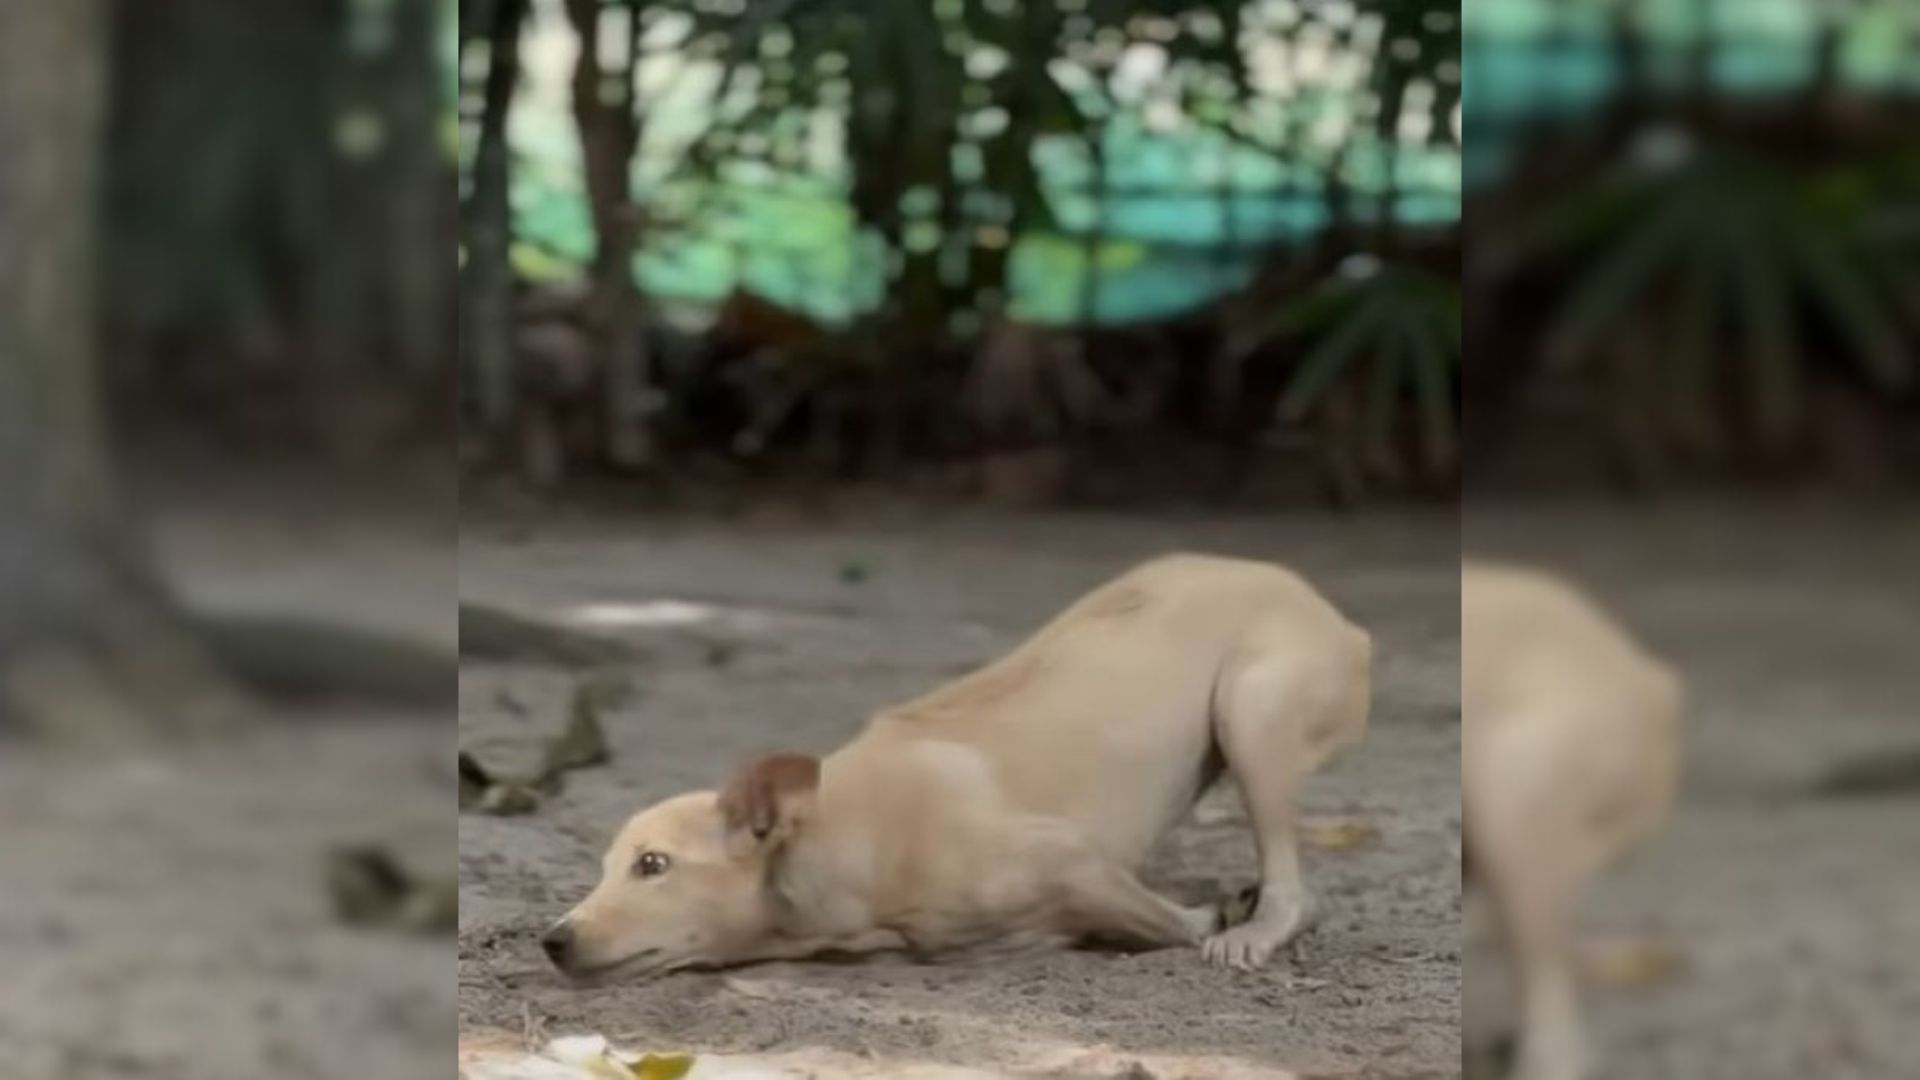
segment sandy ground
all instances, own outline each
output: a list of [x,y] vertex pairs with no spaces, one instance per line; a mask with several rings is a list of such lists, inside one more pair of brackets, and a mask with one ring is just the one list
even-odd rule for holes
[[[150,754],[58,755],[0,742],[0,1074],[11,1080],[252,1080],[274,1078],[404,1080],[447,1075],[455,1024],[452,937],[353,929],[335,919],[324,883],[325,854],[336,845],[385,845],[416,872],[452,876],[455,862],[452,687],[445,712],[427,714],[339,708],[263,718],[261,730],[219,743]],[[395,633],[451,647],[454,640],[452,532],[358,520],[320,499],[296,520],[277,509],[186,507],[156,523],[161,556],[189,600],[207,610],[298,615]]]
[[450,869],[452,785],[445,766],[450,740],[443,728],[408,718],[360,717],[339,730],[285,729],[222,748],[112,761],[53,759],[0,749],[1,946],[7,970],[0,982],[0,1073],[11,1080],[333,1078],[404,1080],[445,1074],[453,1028],[451,943],[448,939],[351,929],[333,919],[322,883],[323,852],[337,843],[390,844],[415,865]]
[[[0,745],[0,1074],[10,1078],[350,1076],[380,1080],[445,1075],[455,1017],[469,1030],[600,1031],[632,1043],[780,1055],[826,1046],[879,1059],[998,1065],[1062,1060],[1067,1047],[1092,1048],[1101,1061],[1201,1059],[1317,1075],[1440,1076],[1458,1072],[1457,712],[1451,522],[1414,516],[1250,520],[1048,517],[919,520],[876,514],[849,525],[760,519],[476,525],[462,546],[461,585],[474,596],[541,615],[611,623],[661,615],[707,621],[635,635],[667,646],[633,672],[640,696],[611,720],[615,764],[574,775],[566,794],[534,818],[461,820],[462,922],[456,985],[452,942],[346,929],[331,918],[319,882],[320,853],[338,842],[387,842],[424,868],[452,869],[451,731],[427,716],[314,716],[234,744],[153,758],[58,760]],[[1295,955],[1257,976],[1210,972],[1190,954],[1062,955],[988,967],[778,965],[609,990],[573,991],[544,970],[531,938],[589,884],[599,844],[628,811],[665,792],[714,782],[740,754],[776,746],[831,747],[868,712],[1003,650],[1070,595],[1138,557],[1176,546],[1281,557],[1308,572],[1381,639],[1380,704],[1369,745],[1308,788],[1310,815],[1368,817],[1381,839],[1351,851],[1309,851],[1308,873],[1332,909]],[[1805,783],[1836,763],[1920,743],[1919,517],[1910,511],[1671,509],[1642,514],[1575,505],[1471,510],[1470,547],[1560,565],[1585,580],[1691,679],[1688,784],[1671,828],[1600,883],[1584,909],[1585,936],[1665,942],[1685,965],[1671,981],[1590,992],[1589,1013],[1608,1078],[1892,1077],[1919,1061],[1920,809],[1911,797],[1838,801],[1807,796]],[[199,515],[162,530],[168,563],[200,602],[236,610],[299,610],[450,641],[448,539]],[[464,673],[461,742],[495,762],[523,762],[556,717],[570,678],[553,670],[486,666]],[[1151,876],[1173,887],[1250,880],[1252,858],[1231,800],[1213,802],[1154,859]],[[1499,983],[1497,957],[1466,949],[1470,1006]]]
[[[1913,1076],[1920,1055],[1920,826],[1916,795],[1838,800],[1809,797],[1806,784],[1841,762],[1920,746],[1920,515],[1914,507],[1698,503],[1638,508],[1576,504],[1527,508],[1468,506],[1468,550],[1558,566],[1582,581],[1690,680],[1686,780],[1671,827],[1599,883],[1584,905],[1587,937],[1655,941],[1676,950],[1684,966],[1678,978],[1637,989],[1595,990],[1588,997],[1592,1034],[1609,1080],[1753,1080]],[[1500,974],[1498,961],[1470,934],[1467,1005],[1476,1029]]]
[[[1095,1048],[1117,1076],[1131,1059],[1205,1055],[1216,1063],[1324,1076],[1439,1077],[1459,1072],[1457,534],[1448,514],[1390,514],[1344,519],[1318,515],[1231,520],[969,515],[924,519],[885,512],[842,523],[772,519],[545,522],[539,529],[469,521],[462,530],[461,595],[538,616],[617,628],[665,648],[633,673],[638,696],[608,718],[613,764],[572,774],[564,793],[528,818],[461,817],[460,1012],[463,1031],[597,1032],[638,1047],[772,1053],[823,1047],[887,1060],[1058,1072],[1063,1047]],[[1375,717],[1366,747],[1315,779],[1304,796],[1307,815],[1367,818],[1379,838],[1350,850],[1309,850],[1305,872],[1328,906],[1324,922],[1270,969],[1249,975],[1207,968],[1193,949],[1120,956],[1077,951],[956,967],[883,959],[853,965],[785,964],[675,976],[649,984],[576,990],[546,967],[535,938],[594,882],[601,846],[629,813],[669,793],[716,784],[743,756],[780,747],[822,752],[849,738],[876,707],[914,695],[1008,648],[1081,591],[1139,559],[1176,548],[1256,555],[1295,564],[1376,635],[1379,663]],[[461,744],[493,768],[525,767],[560,719],[571,676],[542,667],[466,664],[461,681]],[[1240,886],[1255,877],[1250,837],[1236,799],[1220,791],[1152,858],[1147,877],[1175,891]],[[672,631],[633,625],[661,617],[688,621]]]

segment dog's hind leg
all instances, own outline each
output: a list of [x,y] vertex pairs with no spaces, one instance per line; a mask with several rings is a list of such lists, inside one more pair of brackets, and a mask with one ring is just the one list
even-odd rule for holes
[[1069,933],[1078,938],[1101,938],[1158,947],[1193,945],[1219,926],[1219,914],[1211,908],[1183,906],[1149,889],[1130,871],[1106,858],[1089,852],[1070,863],[1061,882],[1061,905],[1056,917]]
[[1358,630],[1336,642],[1301,642],[1297,629],[1282,627],[1263,635],[1256,629],[1224,669],[1214,697],[1214,736],[1244,799],[1255,834],[1261,872],[1260,896],[1248,921],[1207,938],[1202,949],[1209,962],[1246,969],[1260,966],[1313,921],[1315,904],[1300,874],[1296,834],[1297,797],[1303,779],[1364,733],[1370,698],[1370,644]]
[[1512,1075],[1516,1080],[1574,1080],[1587,1075],[1587,1053],[1577,1005],[1569,911],[1577,876],[1569,866],[1548,864],[1521,868],[1503,867],[1492,871],[1492,885],[1505,920],[1509,951],[1518,976],[1520,1007],[1519,1051]]
[[1511,1076],[1518,1080],[1576,1080],[1586,1074],[1586,1054],[1576,998],[1570,908],[1591,867],[1593,852],[1568,805],[1530,776],[1475,786],[1469,812],[1477,827],[1475,842],[1476,870],[1497,910],[1520,1000],[1519,1053]]
[[[1520,1019],[1516,1080],[1578,1080],[1593,1073],[1578,1009],[1573,912],[1586,883],[1662,819],[1677,778],[1677,748],[1671,740],[1671,691],[1664,696],[1638,712],[1610,709],[1597,714],[1535,706],[1523,715],[1484,718],[1468,732],[1463,759],[1463,808],[1473,850],[1475,876],[1495,904],[1516,982]],[[1595,708],[1593,701],[1581,701],[1572,710]]]

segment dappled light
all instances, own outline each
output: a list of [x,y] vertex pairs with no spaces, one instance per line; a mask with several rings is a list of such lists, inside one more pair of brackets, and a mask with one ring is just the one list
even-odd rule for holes
[[[605,5],[528,0],[463,23],[462,99],[470,405],[473,456],[547,485],[584,473],[680,467],[692,456],[760,471],[898,480],[934,471],[990,495],[1008,485],[1052,500],[1099,483],[1082,464],[1055,469],[1026,460],[1033,451],[1070,456],[1114,436],[1183,443],[1224,461],[1222,498],[1260,487],[1250,474],[1288,470],[1344,501],[1364,495],[1353,468],[1273,451],[1271,437],[1298,429],[1334,459],[1350,454],[1340,427],[1347,394],[1277,396],[1288,381],[1352,385],[1373,368],[1367,459],[1383,464],[1370,484],[1401,492],[1441,482],[1451,469],[1456,355],[1449,317],[1460,189],[1460,15],[1446,4],[966,2],[906,4],[837,0],[735,12],[720,4]],[[1297,368],[1287,354],[1333,328],[1302,324],[1286,334],[1238,332],[1247,315],[1305,290],[1355,250],[1437,279],[1435,320],[1392,321],[1362,357]],[[1401,374],[1403,331],[1417,343]],[[1395,404],[1418,397],[1423,421]]]

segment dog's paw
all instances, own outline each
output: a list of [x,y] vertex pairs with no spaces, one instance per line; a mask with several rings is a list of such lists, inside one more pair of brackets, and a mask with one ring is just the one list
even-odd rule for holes
[[1203,957],[1210,963],[1245,970],[1251,970],[1265,965],[1277,951],[1293,940],[1317,920],[1318,908],[1309,896],[1301,895],[1288,902],[1266,897],[1249,920],[1225,929],[1208,937],[1202,944]]
[[1265,965],[1286,939],[1284,935],[1273,932],[1271,928],[1255,924],[1243,924],[1206,938],[1202,945],[1203,956],[1210,964],[1244,970],[1253,970]]

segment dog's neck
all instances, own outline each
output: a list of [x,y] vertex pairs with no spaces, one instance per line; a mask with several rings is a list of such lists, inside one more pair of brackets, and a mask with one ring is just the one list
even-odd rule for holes
[[873,927],[876,843],[872,818],[840,797],[844,789],[858,790],[858,783],[847,784],[843,765],[831,758],[823,770],[816,799],[802,828],[769,860],[767,886],[774,907],[775,931],[783,937],[812,938],[865,932]]

